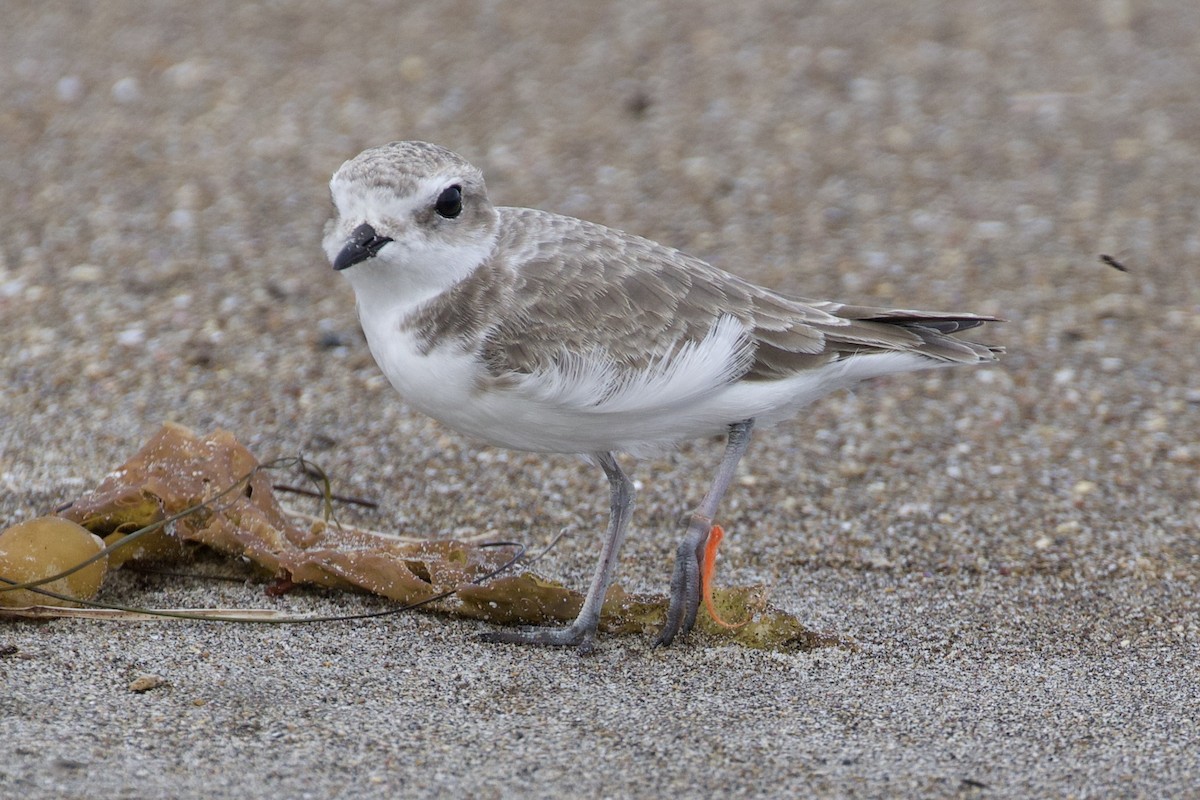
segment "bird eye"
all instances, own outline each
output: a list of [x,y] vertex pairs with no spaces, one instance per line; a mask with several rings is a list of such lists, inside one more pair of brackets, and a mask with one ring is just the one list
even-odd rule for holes
[[447,218],[455,218],[462,212],[462,197],[461,186],[457,185],[452,185],[441,192],[436,202],[435,207],[436,212],[441,216]]

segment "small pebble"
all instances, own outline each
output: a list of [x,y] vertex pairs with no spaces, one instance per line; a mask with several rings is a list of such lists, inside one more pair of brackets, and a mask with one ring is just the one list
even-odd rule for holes
[[137,79],[132,77],[127,77],[119,80],[114,84],[111,91],[113,99],[120,104],[129,104],[137,101],[141,96],[141,90],[140,85]]
[[69,75],[60,78],[56,85],[56,95],[61,102],[68,103],[74,103],[80,100],[84,94],[84,88],[82,80],[77,75]]
[[161,686],[165,684],[165,680],[159,676],[151,674],[142,674],[129,683],[127,687],[128,691],[135,693],[144,693]]

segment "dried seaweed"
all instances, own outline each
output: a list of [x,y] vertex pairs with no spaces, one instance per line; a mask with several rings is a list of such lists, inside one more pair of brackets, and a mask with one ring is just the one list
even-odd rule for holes
[[[512,553],[477,543],[440,539],[409,541],[347,529],[319,520],[305,527],[296,523],[277,502],[266,472],[252,454],[229,433],[221,430],[202,437],[179,425],[167,424],[130,460],[106,477],[95,491],[71,504],[61,514],[103,538],[111,547],[110,570],[129,560],[174,560],[185,554],[183,543],[197,543],[251,562],[274,581],[370,592],[407,605],[435,600],[430,607],[440,612],[505,625],[544,625],[573,620],[583,602],[582,594],[532,573],[500,576],[476,583],[504,568]],[[789,615],[763,606],[761,589],[734,588],[715,591],[713,602],[739,619],[755,618],[735,631],[726,629],[702,615],[698,627],[712,635],[757,648],[802,650],[845,643],[840,639],[810,631]],[[652,632],[661,626],[667,609],[665,597],[631,595],[615,584],[606,597],[601,620],[601,630],[619,634]]]
[[200,543],[227,555],[244,558],[273,579],[340,589],[359,589],[407,604],[423,601],[476,579],[502,566],[508,559],[502,551],[453,540],[406,542],[317,522],[306,528],[294,523],[277,502],[268,475],[251,453],[228,432],[220,430],[202,438],[180,425],[167,424],[123,466],[109,475],[94,492],[72,504],[62,515],[112,542],[129,533],[195,508],[155,534],[148,555],[159,559],[170,554],[166,541]]

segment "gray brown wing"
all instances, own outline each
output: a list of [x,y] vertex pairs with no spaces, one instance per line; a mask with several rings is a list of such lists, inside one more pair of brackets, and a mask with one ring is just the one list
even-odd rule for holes
[[500,243],[519,263],[505,315],[486,338],[487,360],[493,371],[535,372],[555,363],[564,352],[579,354],[602,353],[622,367],[638,371],[679,350],[686,342],[702,340],[723,312],[748,323],[753,318],[748,290],[736,284],[710,281],[702,274],[706,265],[646,240],[569,218],[517,209],[502,209],[521,216],[519,225],[505,225],[505,231],[523,231],[525,239]]
[[920,351],[936,359],[970,362],[981,360],[989,348],[951,338],[946,334],[987,321],[988,317],[875,309],[801,300],[782,296],[657,243],[571,218],[523,209],[499,209],[505,217],[500,252],[518,264],[504,298],[504,310],[484,338],[485,359],[492,374],[535,372],[553,365],[564,353],[587,354],[602,352],[620,366],[637,371],[678,351],[687,343],[702,340],[721,316],[734,316],[747,327],[752,356],[736,376],[751,380],[776,380],[853,353],[901,350]]

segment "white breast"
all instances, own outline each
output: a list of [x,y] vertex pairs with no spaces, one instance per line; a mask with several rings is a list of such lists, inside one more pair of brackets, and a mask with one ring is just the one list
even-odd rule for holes
[[451,341],[422,354],[417,337],[401,329],[402,314],[363,316],[362,323],[372,354],[395,389],[416,409],[461,432],[502,447],[538,452],[587,453],[614,451],[637,454],[652,452],[682,440],[724,433],[729,424],[751,417],[766,425],[789,416],[820,397],[869,377],[940,365],[914,353],[888,353],[853,357],[777,381],[729,382],[731,367],[740,359],[737,331],[728,325],[718,325],[703,342],[642,374],[621,376],[599,360],[584,358],[558,369],[499,385],[490,379],[477,353]]
[[455,347],[441,347],[422,354],[419,340],[411,331],[403,330],[401,324],[405,315],[398,309],[390,313],[360,314],[360,321],[374,359],[393,387],[416,409],[457,429],[472,432],[467,429],[478,382],[480,366],[473,353],[466,353]]

